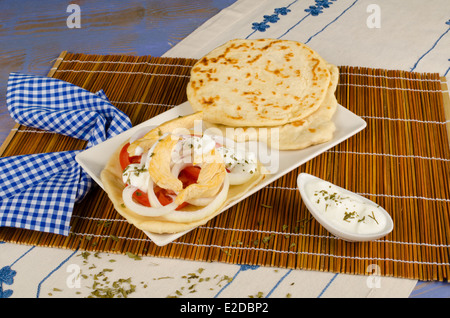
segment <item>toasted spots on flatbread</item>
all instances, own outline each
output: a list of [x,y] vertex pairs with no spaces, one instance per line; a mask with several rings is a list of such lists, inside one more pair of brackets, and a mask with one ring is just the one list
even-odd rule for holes
[[[327,63],[315,52],[306,46],[294,41],[269,39],[247,40],[236,39],[228,42],[212,51],[200,59],[192,68],[190,82],[187,86],[187,96],[194,110],[204,112],[204,119],[212,123],[238,127],[247,126],[265,126],[280,125],[305,118],[318,109],[325,97],[331,78]],[[207,70],[211,69],[216,70],[213,77]]]
[[[326,95],[319,108],[310,115],[302,119],[279,125],[256,127],[241,127],[224,125],[207,122],[207,127],[220,129],[222,133],[231,139],[238,140],[258,140],[264,142],[273,148],[281,150],[299,150],[317,144],[331,140],[335,131],[335,125],[332,118],[337,108],[337,101],[334,93],[336,89],[338,78],[338,70],[336,66],[327,63],[327,67],[331,75],[331,80],[329,86],[325,91]],[[285,111],[292,111],[287,104]],[[283,108],[279,106],[272,105],[276,108]],[[272,128],[275,133],[272,135]],[[235,133],[230,135],[230,131]]]

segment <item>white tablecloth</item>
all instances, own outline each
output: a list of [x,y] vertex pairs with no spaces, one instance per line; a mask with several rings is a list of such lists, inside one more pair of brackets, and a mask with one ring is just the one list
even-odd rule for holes
[[[119,255],[107,253],[95,253],[0,243],[0,297],[82,297],[108,295],[135,297],[205,297],[209,298],[240,297],[408,297],[416,284],[415,280],[385,277],[375,275],[362,276],[266,267],[185,261],[181,260],[149,257],[138,258],[131,255]],[[279,38],[296,40],[307,44],[317,51],[328,61],[337,65],[349,65],[423,72],[437,72],[443,75],[450,75],[450,2],[446,0],[421,1],[417,0],[380,0],[375,2],[364,0],[346,0],[302,1],[240,0],[223,10],[170,50],[164,55],[173,57],[198,58],[231,38]]]
[[[426,1],[422,0],[380,0],[375,2],[368,0],[335,0],[316,1],[328,3],[328,8],[323,7],[317,15],[304,11],[315,5],[315,1],[296,1],[246,0],[237,2],[211,19],[165,54],[164,56],[177,56],[198,58],[231,38],[278,38],[298,41],[306,44],[315,50],[329,62],[338,65],[349,65],[422,72],[434,72],[450,76],[450,2],[445,0]],[[284,15],[278,14],[276,23],[266,22],[267,27],[264,32],[252,29],[253,23],[260,23],[264,21],[264,16],[272,16],[276,9],[284,7],[291,11]]]

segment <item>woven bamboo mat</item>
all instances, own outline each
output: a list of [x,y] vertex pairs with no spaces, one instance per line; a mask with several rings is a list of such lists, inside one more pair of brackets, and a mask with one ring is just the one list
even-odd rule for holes
[[[23,244],[95,251],[101,251],[205,261],[212,261],[357,274],[372,274],[375,264],[379,275],[425,280],[448,280],[450,269],[450,151],[446,116],[450,103],[441,92],[449,90],[438,74],[426,74],[342,66],[336,95],[340,103],[367,121],[367,128],[356,135],[291,172],[207,223],[170,244],[160,247],[152,243],[145,234],[126,222],[113,208],[106,195],[99,187],[95,187],[84,201],[75,207],[70,236],[64,236],[11,228],[0,228],[0,240]],[[75,84],[93,92],[103,89],[112,103],[124,112],[137,124],[186,101],[185,88],[189,80],[190,69],[196,60],[151,57],[83,55],[63,52],[56,62],[49,75]],[[377,202],[390,212],[395,224],[393,232],[384,238],[373,242],[351,243],[333,237],[313,219],[303,204],[296,188],[296,178],[299,172],[307,172],[364,195]],[[17,125],[0,148],[0,155],[7,156],[43,152],[83,149],[85,143],[72,138]]]

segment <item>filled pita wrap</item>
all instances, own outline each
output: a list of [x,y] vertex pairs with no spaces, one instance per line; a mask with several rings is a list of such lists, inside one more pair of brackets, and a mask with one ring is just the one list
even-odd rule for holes
[[105,190],[117,211],[131,223],[143,231],[160,234],[182,232],[202,225],[217,215],[231,202],[244,195],[264,178],[263,167],[254,153],[247,151],[244,144],[234,142],[223,137],[194,129],[198,123],[202,124],[202,111],[169,121],[138,137],[134,136],[128,141],[119,146],[100,175]]

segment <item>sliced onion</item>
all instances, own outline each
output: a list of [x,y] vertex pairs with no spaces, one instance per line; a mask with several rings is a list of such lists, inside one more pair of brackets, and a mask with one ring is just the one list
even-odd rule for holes
[[159,201],[154,191],[154,183],[150,175],[148,182],[148,186],[147,191],[148,198],[151,206],[155,208],[160,208],[164,206],[159,202]]
[[140,164],[143,166],[145,166],[145,164],[147,160],[148,152],[145,152],[141,155],[141,159]]
[[209,204],[214,200],[215,196],[211,197],[199,198],[195,198],[185,201],[188,203],[192,205],[199,206],[205,206]]
[[187,163],[182,161],[178,163],[175,163],[171,171],[172,175],[178,178],[179,175],[181,171],[185,168],[189,166],[193,166],[192,163]]
[[138,189],[133,186],[127,186],[122,193],[122,197],[124,201],[125,206],[134,212],[140,215],[150,217],[158,217],[169,213],[176,209],[177,205],[173,202],[165,206],[159,207],[147,207],[143,205],[137,203],[132,199],[133,193]]
[[227,198],[229,187],[229,183],[228,174],[226,174],[222,187],[220,191],[208,205],[198,210],[194,211],[178,211],[174,210],[171,212],[162,216],[165,220],[177,222],[193,222],[204,218],[210,215],[216,211],[220,208]]

